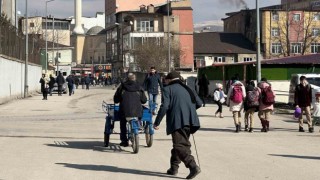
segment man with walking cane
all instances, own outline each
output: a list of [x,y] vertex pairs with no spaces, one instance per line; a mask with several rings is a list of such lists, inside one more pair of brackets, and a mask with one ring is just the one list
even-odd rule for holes
[[191,154],[191,144],[189,140],[190,135],[196,132],[200,128],[200,124],[196,110],[202,106],[202,102],[200,98],[187,86],[181,82],[179,73],[174,71],[168,74],[166,78],[168,81],[168,85],[164,88],[162,98],[162,103],[154,124],[154,129],[158,130],[162,119],[166,115],[166,126],[167,135],[171,134],[172,138],[173,145],[173,149],[171,150],[170,167],[167,171],[167,174],[172,175],[177,175],[179,166],[182,160],[186,167],[190,169],[190,173],[185,179],[192,179],[198,175],[201,171],[194,158]]

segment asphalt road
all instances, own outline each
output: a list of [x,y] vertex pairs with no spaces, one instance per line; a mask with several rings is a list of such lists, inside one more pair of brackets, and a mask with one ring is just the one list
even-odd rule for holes
[[[182,164],[177,177],[172,177],[165,174],[169,166],[170,150],[172,145],[170,137],[165,134],[165,119],[154,137],[154,142],[152,148],[147,148],[144,136],[140,134],[140,150],[138,154],[133,154],[130,147],[123,148],[119,146],[119,135],[114,133],[111,137],[111,146],[107,148],[103,147],[104,115],[101,106],[102,100],[112,102],[114,90],[107,88],[94,87],[88,91],[79,88],[73,96],[49,96],[47,101],[43,101],[40,94],[23,100],[17,100],[0,106],[0,180],[91,180],[110,179],[117,180],[130,179],[149,180],[173,178],[182,179],[188,175],[189,171]],[[225,118],[221,119],[213,116],[217,106],[209,103],[207,106],[198,110],[201,121],[202,128],[196,133],[195,138],[202,172],[196,179],[208,180],[217,179],[236,180],[240,179],[247,180],[272,179],[287,180],[303,179],[310,180],[319,179],[320,149],[320,138],[319,127],[315,128],[316,133],[298,133],[298,123],[288,115],[275,114],[272,116],[271,129],[269,133],[259,133],[260,123],[256,120],[254,133],[243,132],[234,134],[234,127],[231,113],[224,106]],[[117,123],[114,131],[119,132],[119,123]],[[194,145],[191,150],[196,157]]]

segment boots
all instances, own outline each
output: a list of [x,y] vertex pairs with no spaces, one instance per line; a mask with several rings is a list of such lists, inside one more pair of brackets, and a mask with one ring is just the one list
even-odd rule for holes
[[262,126],[261,132],[266,132],[266,121],[264,119],[260,119]]
[[176,176],[178,173],[178,169],[176,169],[172,167],[171,167],[167,170],[167,174],[170,175]]
[[185,178],[188,179],[192,179],[196,177],[201,171],[201,169],[197,166],[192,168],[190,166],[189,170],[190,168],[190,174]]
[[299,132],[305,132],[303,128],[304,127],[299,127]]
[[235,132],[238,133],[239,133],[240,129],[240,126],[238,125],[236,125],[236,129]]
[[269,130],[269,124],[270,122],[269,121],[265,121],[266,127],[266,131],[264,132],[268,132]]

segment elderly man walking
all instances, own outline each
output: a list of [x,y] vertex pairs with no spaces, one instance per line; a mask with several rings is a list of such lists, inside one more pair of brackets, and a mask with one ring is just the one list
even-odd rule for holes
[[198,175],[201,171],[199,167],[196,163],[193,156],[191,154],[191,144],[189,140],[190,135],[196,132],[200,128],[200,124],[196,110],[202,106],[202,102],[200,98],[187,86],[181,82],[179,73],[174,71],[168,74],[166,78],[168,81],[168,85],[164,87],[162,99],[162,103],[154,124],[154,128],[158,131],[162,118],[166,115],[166,126],[167,135],[172,135],[173,148],[171,151],[171,156],[170,161],[171,167],[167,170],[167,174],[172,175],[177,175],[179,166],[181,160],[190,171],[190,173],[185,179],[192,179]]

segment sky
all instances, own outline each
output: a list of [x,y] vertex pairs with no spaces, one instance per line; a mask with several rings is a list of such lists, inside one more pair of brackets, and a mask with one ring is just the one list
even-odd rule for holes
[[[245,2],[249,8],[255,8],[256,0],[192,0],[192,4],[194,20],[194,24],[199,24],[209,22],[213,22],[220,21],[224,16],[225,18],[225,13],[230,12],[237,11],[243,8],[245,6],[240,2]],[[59,18],[66,18],[74,15],[74,0],[54,0],[56,1],[49,2],[47,10],[49,15],[52,15]],[[105,0],[82,0],[83,12],[83,16],[94,17],[97,12],[104,12],[104,4]],[[45,16],[45,5],[46,0],[28,0],[28,12],[29,16]],[[272,5],[279,4],[281,0],[259,0],[261,7]],[[25,0],[17,0],[17,9],[23,16],[25,13]]]

